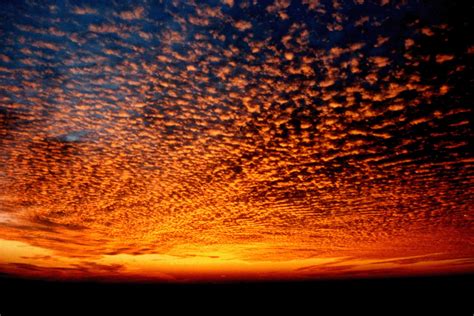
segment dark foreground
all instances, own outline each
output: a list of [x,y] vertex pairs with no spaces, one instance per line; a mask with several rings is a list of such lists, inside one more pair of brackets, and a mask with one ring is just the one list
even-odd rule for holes
[[382,315],[395,311],[404,315],[410,314],[431,315],[474,315],[474,275],[449,276],[406,278],[342,280],[332,281],[241,283],[209,284],[168,284],[73,282],[27,280],[4,277],[0,279],[0,312],[1,316],[16,315],[45,315],[56,313],[66,315],[78,312],[85,315],[101,313],[109,315],[118,312],[131,311],[133,315],[153,315],[175,313],[182,311],[217,313],[223,315],[262,311],[265,315],[280,312],[287,314],[333,315],[343,311],[347,313],[373,312]]

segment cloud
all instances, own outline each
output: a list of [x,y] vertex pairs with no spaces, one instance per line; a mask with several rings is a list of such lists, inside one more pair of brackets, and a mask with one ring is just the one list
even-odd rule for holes
[[439,54],[437,55],[436,56],[436,62],[438,63],[442,63],[453,60],[454,59],[454,55],[444,54]]
[[124,20],[136,20],[141,19],[145,17],[145,8],[140,6],[138,6],[133,9],[128,11],[123,11],[119,13],[118,14],[119,17]]
[[240,20],[236,22],[235,22],[234,26],[239,30],[241,31],[245,31],[251,28],[252,28],[252,23],[248,21]]
[[[467,138],[470,134],[468,87],[470,43],[459,41],[460,27],[440,16],[440,26],[410,17],[424,8],[412,2],[392,6],[363,2],[276,1],[263,5],[255,2],[165,3],[137,2],[135,8],[114,4],[104,7],[58,6],[53,12],[25,4],[25,12],[13,12],[5,7],[0,8],[4,21],[18,21],[3,30],[0,52],[0,207],[6,215],[1,216],[0,237],[22,241],[70,258],[84,274],[94,271],[124,273],[121,269],[92,265],[105,264],[101,256],[145,256],[158,253],[181,258],[192,252],[198,259],[222,262],[230,258],[258,266],[262,261],[279,262],[281,270],[289,262],[318,257],[356,256],[387,259],[444,251],[455,258],[472,255],[466,222],[470,217],[470,159]],[[402,36],[393,36],[402,24],[406,26]],[[22,271],[28,268],[7,266]]]
[[94,14],[94,15],[98,13],[98,11],[97,10],[90,7],[82,7],[74,6],[76,7],[72,7],[72,12],[75,14],[79,15]]
[[222,0],[222,3],[231,7],[233,7],[234,4],[234,0]]

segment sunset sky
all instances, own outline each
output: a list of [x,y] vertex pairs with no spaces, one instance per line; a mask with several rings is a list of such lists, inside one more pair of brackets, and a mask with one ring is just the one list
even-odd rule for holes
[[332,0],[218,1],[27,1],[2,1],[0,8],[0,275],[53,279],[144,280],[180,282],[227,280],[261,280],[407,276],[474,272],[474,163],[472,130],[474,46],[472,4],[453,1]]

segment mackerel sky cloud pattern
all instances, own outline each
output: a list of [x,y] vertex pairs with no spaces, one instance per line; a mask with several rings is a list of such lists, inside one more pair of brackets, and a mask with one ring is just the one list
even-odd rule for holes
[[474,271],[472,118],[473,54],[472,5],[445,1],[286,1],[30,1],[5,1],[0,8],[0,242],[0,269],[1,273],[46,277],[83,278],[154,278],[166,280],[344,277],[367,275],[399,275]]

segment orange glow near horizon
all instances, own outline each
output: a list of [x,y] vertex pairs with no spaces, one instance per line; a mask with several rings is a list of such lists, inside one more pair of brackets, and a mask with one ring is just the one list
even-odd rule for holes
[[[30,1],[18,11],[13,3],[0,9],[13,23],[0,29],[0,102],[0,274],[37,278],[180,282],[246,280],[303,280],[325,278],[380,277],[474,272],[473,206],[474,158],[468,148],[472,138],[469,74],[474,46],[457,42],[458,25],[450,20],[436,23],[418,13],[422,4],[354,1],[278,1],[265,6],[257,1],[224,1],[219,5],[174,2],[152,5],[145,1],[136,7],[54,6]],[[366,16],[364,7],[374,11],[374,16]]]

